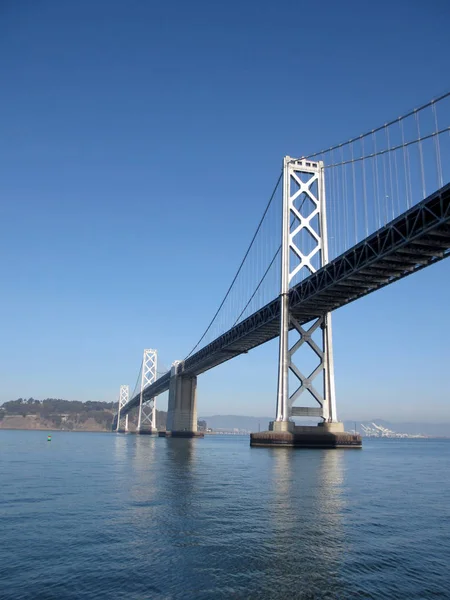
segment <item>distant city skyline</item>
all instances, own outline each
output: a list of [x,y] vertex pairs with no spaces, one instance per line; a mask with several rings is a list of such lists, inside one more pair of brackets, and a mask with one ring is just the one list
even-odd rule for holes
[[[447,3],[437,0],[430,6],[415,1],[406,21],[403,2],[364,6],[355,2],[321,3],[319,28],[316,5],[293,6],[290,19],[271,2],[214,6],[206,2],[159,4],[113,0],[107,6],[82,0],[75,4],[44,0],[38,3],[4,3],[0,10],[0,74],[3,80],[0,197],[2,223],[0,275],[5,288],[0,300],[0,402],[23,397],[116,401],[121,383],[134,387],[144,347],[157,348],[161,366],[186,356],[213,315],[232,278],[271,191],[284,155],[303,155],[368,130],[441,93],[448,86],[449,58],[445,37],[435,35],[449,14]],[[333,321],[338,418],[450,421],[449,348],[450,261],[445,261],[334,312]],[[278,342],[274,341],[198,377],[198,414],[275,415]],[[158,408],[167,408],[166,396],[157,399]]]

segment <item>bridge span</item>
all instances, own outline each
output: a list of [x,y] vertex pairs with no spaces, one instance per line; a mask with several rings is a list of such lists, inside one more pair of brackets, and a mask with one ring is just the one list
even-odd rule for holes
[[[174,362],[170,371],[156,378],[156,351],[145,350],[140,389],[128,399],[128,386],[122,386],[118,414],[114,424],[117,430],[126,430],[129,411],[139,407],[139,426],[146,421],[155,425],[155,397],[169,390],[167,430],[171,435],[195,435],[197,428],[196,394],[197,376],[274,338],[279,337],[277,413],[269,432],[251,435],[251,443],[255,445],[326,446],[361,446],[361,437],[345,433],[336,412],[332,342],[331,313],[341,307],[450,256],[450,183],[443,184],[450,179],[450,126],[439,128],[436,107],[438,103],[450,99],[449,93],[386,125],[308,158],[284,158],[282,172],[253,238],[235,277],[216,314],[195,348],[184,360]],[[228,315],[231,324],[206,340],[234,288],[238,301],[245,302],[245,286],[238,287],[239,278],[247,284],[259,263],[251,260],[251,251],[261,257],[272,237],[263,233],[266,224],[279,226],[281,240],[267,268],[254,280],[254,291],[238,316]],[[310,374],[304,374],[293,356],[303,344],[319,358],[319,364]],[[270,302],[261,302],[263,285],[267,285],[271,268],[281,285],[269,293]],[[427,110],[433,115],[434,129],[426,133],[420,129],[419,113]],[[314,417],[323,421],[314,427],[296,426],[293,417]],[[311,396],[318,406],[296,405],[303,394]],[[404,139],[409,118],[417,128],[412,138]],[[280,183],[282,191],[279,210],[272,202]],[[290,347],[289,334],[293,329],[299,338]],[[289,380],[293,376],[297,387],[289,392]],[[152,406],[149,415],[142,413],[146,406]],[[327,178],[327,202],[325,196],[325,171]],[[379,135],[383,135],[384,145],[380,148]],[[145,362],[151,354],[155,362]],[[393,141],[401,134],[401,143]],[[371,141],[373,152],[366,149]],[[352,236],[356,244],[348,244]],[[450,103],[447,117],[450,123]]]
[[[289,293],[289,307],[292,315],[302,325],[326,313],[337,309],[368,294],[395,282],[443,259],[450,255],[450,183],[403,214],[314,273],[291,289]],[[277,337],[280,329],[280,302],[278,297],[181,363],[183,375],[196,376],[214,367]],[[169,390],[171,372],[169,371],[143,391],[144,402]],[[140,404],[140,393],[129,400],[124,408],[123,415]]]

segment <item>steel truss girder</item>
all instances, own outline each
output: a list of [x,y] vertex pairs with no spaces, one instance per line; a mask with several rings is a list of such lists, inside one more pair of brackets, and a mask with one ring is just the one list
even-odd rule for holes
[[141,381],[140,398],[137,431],[141,431],[146,427],[156,431],[156,400],[154,396],[149,398],[144,396],[145,389],[153,384],[157,378],[157,351],[153,349],[145,349],[143,353],[141,376]]
[[442,250],[438,241],[435,252],[418,252],[416,257],[400,251],[409,249],[414,242],[430,235],[430,231],[438,230],[450,222],[450,184],[437,192],[355,246],[290,291],[290,303],[294,307],[320,297],[320,292],[330,289],[341,282],[350,280],[353,275],[381,264],[386,260],[397,262],[403,266],[403,270],[396,269],[388,279],[381,281],[375,276],[366,275],[367,289],[365,293],[349,293],[345,303],[330,306],[331,310],[387,285],[446,257],[450,253]]
[[[447,184],[365,239],[308,277],[289,291],[289,307],[294,316],[303,324],[386,286],[450,256],[450,250],[442,250],[442,240],[450,242],[450,184]],[[197,375],[231,359],[234,355],[231,351],[238,347],[237,354],[250,350],[279,336],[280,301],[276,298],[187,359],[184,365],[186,374]],[[364,283],[350,283],[348,279],[351,274],[390,264],[396,263],[392,276],[382,283],[367,273]],[[408,248],[414,241],[436,237],[436,251],[433,256],[418,254],[412,257],[397,252],[401,248]],[[144,397],[157,396],[169,389],[170,371],[145,390]],[[139,405],[139,394],[128,402],[127,411]],[[321,303],[321,310],[316,308]],[[339,289],[339,294],[333,295]]]

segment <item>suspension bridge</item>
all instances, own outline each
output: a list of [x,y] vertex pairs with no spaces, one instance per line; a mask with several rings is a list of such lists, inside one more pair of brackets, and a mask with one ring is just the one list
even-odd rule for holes
[[[300,158],[285,157],[273,191],[239,267],[221,303],[201,337],[184,360],[174,362],[168,372],[157,372],[157,350],[145,350],[136,386],[130,395],[128,386],[121,386],[117,413],[113,426],[116,431],[128,431],[128,412],[138,409],[138,433],[155,432],[156,396],[169,391],[166,435],[189,437],[197,434],[196,390],[197,375],[279,336],[278,385],[275,416],[269,431],[251,435],[251,445],[334,446],[361,447],[361,437],[345,432],[337,417],[334,378],[331,312],[338,308],[446,258],[450,253],[450,95],[449,92],[371,131],[329,148]],[[301,360],[295,357],[300,348],[307,349],[313,359],[313,368],[305,371]],[[316,426],[295,425],[295,417],[320,420]]]

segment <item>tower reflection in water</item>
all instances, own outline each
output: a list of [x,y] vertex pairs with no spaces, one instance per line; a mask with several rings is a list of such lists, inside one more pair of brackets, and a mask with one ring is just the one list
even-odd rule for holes
[[197,486],[197,478],[195,468],[196,440],[170,438],[160,439],[155,436],[135,436],[134,455],[132,462],[134,475],[130,493],[133,508],[134,518],[139,522],[139,526],[153,531],[154,535],[163,537],[166,543],[181,544],[191,535],[196,535],[197,515],[193,507],[194,498],[202,498]]
[[344,598],[352,596],[339,578],[345,544],[342,515],[345,508],[344,483],[344,450],[292,450],[285,448],[251,450],[244,441],[216,438],[208,440],[119,436],[116,449],[117,469],[122,471],[123,505],[117,516],[126,554],[130,552],[146,564],[144,597],[155,597],[155,590],[178,597],[306,598]]
[[267,545],[270,549],[271,559],[268,563],[265,577],[268,590],[276,581],[281,597],[283,593],[290,595],[300,585],[303,593],[308,592],[313,597],[326,597],[327,593],[332,595],[342,593],[339,574],[345,543],[342,520],[345,503],[343,492],[345,450],[291,450],[284,447],[274,450],[272,458],[271,493],[269,504],[268,536]]
[[131,451],[132,457],[131,462],[133,470],[133,479],[131,489],[129,490],[133,509],[132,513],[134,519],[138,522],[139,526],[151,529],[156,527],[155,519],[156,515],[156,511],[158,487],[157,483],[158,477],[158,472],[156,444],[156,436],[147,436],[135,435]]
[[172,590],[179,597],[184,597],[187,582],[196,587],[198,577],[196,571],[202,562],[199,548],[204,532],[204,519],[202,515],[202,507],[207,500],[202,493],[201,484],[197,470],[198,448],[199,439],[167,438],[162,441],[161,447],[164,451],[159,466],[163,481],[160,487],[160,499],[163,504],[159,517],[160,535],[164,536],[159,545],[163,553],[165,562],[170,562],[170,569],[164,579],[167,590]]
[[156,440],[153,436],[146,436],[115,434],[114,447],[115,460],[113,464],[115,471],[114,477],[116,482],[115,491],[123,508],[117,516],[118,522],[126,521],[126,527],[151,528],[154,524],[154,511],[155,499],[158,493],[158,474]]
[[166,481],[166,498],[171,510],[177,519],[182,518],[187,521],[192,517],[193,503],[197,494],[201,494],[198,488],[198,480],[196,470],[196,453],[198,440],[186,438],[166,438],[166,452],[164,458],[165,462],[163,468]]

